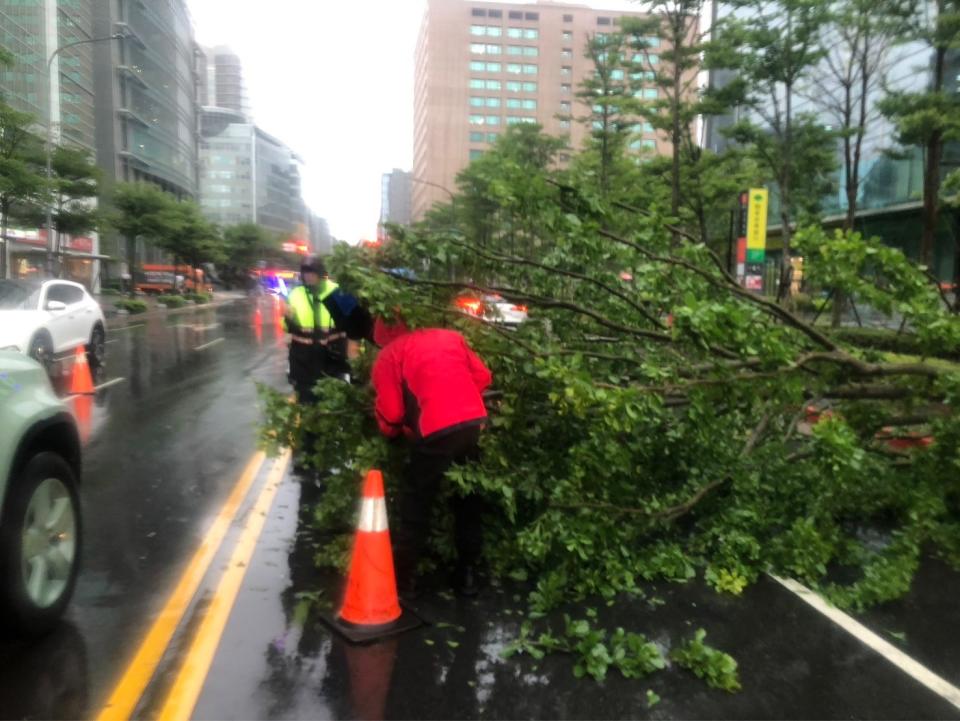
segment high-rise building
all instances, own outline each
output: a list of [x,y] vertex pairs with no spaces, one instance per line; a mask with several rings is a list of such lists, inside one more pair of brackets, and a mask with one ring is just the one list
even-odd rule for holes
[[311,212],[309,225],[310,245],[313,252],[322,255],[327,255],[332,252],[333,238],[327,220],[315,213]]
[[252,111],[243,74],[243,66],[240,57],[226,46],[218,46],[211,48],[202,48],[198,56],[198,93],[201,106],[212,106],[228,109],[250,118]]
[[412,218],[412,201],[413,185],[410,172],[394,168],[390,173],[384,173],[382,177],[381,190],[381,207],[380,220],[381,224],[389,222],[404,225],[410,225]]
[[222,108],[207,107],[202,110],[199,158],[199,183],[200,203],[206,218],[223,225],[256,223],[269,230],[287,236],[308,224],[307,212],[301,196],[300,158],[281,141],[259,129],[241,113]]
[[[53,143],[95,152],[93,45],[86,43],[67,48],[54,56],[55,51],[78,41],[86,41],[95,37],[93,23],[93,0],[0,0],[0,46],[13,55],[13,66],[0,69],[0,95],[11,107],[34,116],[36,134],[45,137],[49,121]],[[8,228],[11,246],[9,250],[10,274],[15,277],[39,273],[45,266],[47,247],[46,231],[37,227],[21,228]],[[94,287],[97,275],[98,236],[92,232],[88,237],[60,236],[64,275]],[[52,57],[49,75],[48,60]]]
[[[557,3],[515,4],[465,0],[428,0],[416,50],[415,71],[413,219],[420,219],[434,202],[447,199],[446,191],[453,192],[457,173],[492,144],[510,123],[537,122],[551,135],[569,137],[571,148],[581,147],[590,130],[564,117],[588,114],[589,108],[578,105],[576,94],[582,82],[594,72],[593,63],[583,56],[590,36],[616,33],[620,16],[641,16],[645,13],[595,9],[580,5]],[[671,148],[648,124],[639,142],[646,148],[663,153]],[[659,91],[652,79],[643,96],[652,100]],[[651,53],[651,62],[660,58]]]
[[[94,67],[96,86],[96,142],[98,163],[104,174],[104,187],[109,188],[116,182],[150,182],[181,198],[197,198],[197,109],[195,41],[192,22],[185,0],[93,0],[94,34],[99,37],[120,34],[124,38],[118,42],[96,44],[94,52]],[[119,235],[113,234],[102,242],[104,251],[115,261],[125,263],[126,248]],[[140,250],[140,259],[158,260],[161,252],[149,246]],[[110,275],[123,270],[123,266],[110,268]]]

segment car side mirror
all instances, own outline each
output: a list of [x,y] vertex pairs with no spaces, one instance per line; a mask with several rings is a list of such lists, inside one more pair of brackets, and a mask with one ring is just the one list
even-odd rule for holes
[[66,304],[61,301],[51,300],[46,303],[46,310],[54,312],[58,312],[66,310],[67,308]]

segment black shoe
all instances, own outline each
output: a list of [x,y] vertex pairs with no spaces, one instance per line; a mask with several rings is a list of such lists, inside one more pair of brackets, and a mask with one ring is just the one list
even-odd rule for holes
[[475,565],[469,564],[457,569],[454,579],[454,590],[457,595],[462,597],[469,598],[477,596],[480,590],[480,580],[478,570]]

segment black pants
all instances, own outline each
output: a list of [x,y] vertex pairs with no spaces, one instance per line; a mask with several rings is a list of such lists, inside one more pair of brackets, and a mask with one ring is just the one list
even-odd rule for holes
[[[436,438],[418,442],[413,446],[400,491],[400,524],[396,535],[398,580],[402,584],[411,580],[430,533],[431,514],[446,472],[452,465],[468,463],[479,458],[480,426],[459,429]],[[482,551],[481,499],[472,493],[466,496],[454,495],[450,501],[455,523],[455,543],[460,565],[476,564]]]

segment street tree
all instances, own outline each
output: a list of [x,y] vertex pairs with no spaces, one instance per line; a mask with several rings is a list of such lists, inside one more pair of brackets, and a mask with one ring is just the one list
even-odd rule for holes
[[[949,54],[960,49],[960,2],[956,0],[903,0],[904,17],[898,40],[905,42],[921,42],[933,53],[929,59],[929,81],[923,90],[892,90],[880,104],[881,111],[897,125],[897,142],[903,147],[920,146],[924,155],[922,230],[920,245],[920,262],[929,268],[933,265],[935,244],[940,218],[940,191],[944,151],[947,143],[960,140],[960,97],[948,77]],[[917,68],[919,73],[928,68]]]
[[[902,18],[896,3],[874,0],[841,0],[832,5],[830,22],[825,31],[828,39],[827,48],[803,95],[823,113],[839,136],[842,147],[841,176],[846,203],[843,230],[853,231],[859,204],[864,141],[870,128],[881,116],[874,99],[886,82],[889,58]],[[839,326],[847,302],[837,290],[832,289],[832,322],[835,328]]]
[[65,235],[78,236],[88,234],[96,229],[100,221],[100,214],[94,203],[99,193],[100,172],[94,163],[92,155],[88,151],[61,146],[53,150],[52,163],[52,189],[55,205],[53,220],[57,238],[54,251],[59,255],[61,251],[61,237]]
[[129,293],[133,297],[135,289],[135,280],[138,270],[138,257],[137,246],[138,242],[153,243],[174,237],[177,231],[179,220],[176,210],[177,198],[151,183],[119,183],[113,190],[111,201],[113,210],[108,217],[109,225],[124,237],[126,245],[126,258],[131,278]]
[[223,227],[224,262],[225,273],[233,282],[238,282],[253,268],[260,262],[273,258],[280,252],[280,241],[277,235],[254,223],[245,223]]
[[34,120],[31,115],[18,111],[0,100],[0,237],[3,241],[3,251],[0,255],[0,278],[9,275],[9,248],[8,229],[13,219],[39,224],[43,205],[46,201],[49,190],[44,171],[42,142],[33,132]]
[[725,61],[740,73],[745,91],[744,103],[751,113],[729,129],[730,137],[751,149],[758,163],[764,167],[776,185],[783,248],[779,288],[781,299],[789,295],[791,284],[791,236],[796,222],[817,214],[823,197],[830,189],[830,173],[835,167],[833,135],[814,113],[797,113],[795,107],[798,92],[826,54],[824,29],[829,19],[829,5],[819,0],[734,0],[731,5],[740,10],[717,30],[727,50]]

